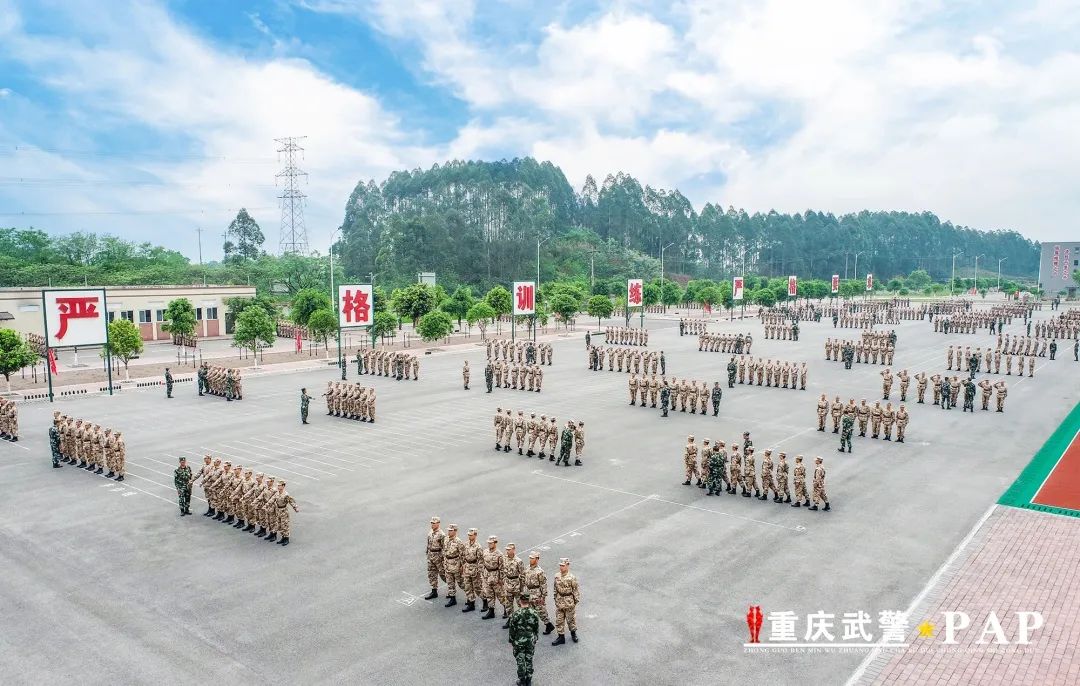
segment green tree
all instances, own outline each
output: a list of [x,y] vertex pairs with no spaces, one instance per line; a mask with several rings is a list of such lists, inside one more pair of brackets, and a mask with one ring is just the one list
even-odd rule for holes
[[293,298],[291,304],[290,313],[292,321],[298,325],[307,326],[312,313],[322,310],[327,310],[334,313],[334,306],[330,297],[324,290],[309,288],[297,292]]
[[929,273],[922,269],[915,269],[907,276],[906,286],[910,289],[918,291],[922,291],[931,284],[932,279]]
[[501,286],[495,286],[488,291],[483,300],[495,311],[497,316],[508,314],[512,311],[512,298],[510,292],[505,288]]
[[482,337],[486,335],[486,330],[488,323],[494,320],[497,315],[494,309],[485,301],[482,300],[477,302],[470,308],[466,314],[466,319],[470,325],[478,325],[481,330]]
[[271,346],[276,340],[276,324],[262,308],[256,307],[247,307],[237,318],[234,334],[234,346],[244,349],[250,349],[255,357],[255,367],[259,366],[257,354],[259,345]]
[[10,380],[11,374],[36,363],[39,356],[34,350],[30,348],[20,335],[12,329],[0,329],[0,373],[4,376],[7,386],[7,392],[11,393]]
[[441,309],[457,319],[458,326],[460,326],[462,320],[476,301],[473,295],[471,287],[465,286],[459,286],[447,300],[442,303]]
[[715,286],[711,285],[701,289],[697,293],[698,302],[700,302],[704,305],[707,305],[711,308],[721,302],[722,298],[719,289]]
[[398,326],[398,319],[394,314],[385,311],[383,312],[376,312],[371,329],[371,335],[375,338],[379,338],[395,334]]
[[601,328],[601,319],[606,318],[611,316],[613,312],[613,305],[610,297],[603,295],[595,295],[590,298],[587,303],[587,314],[598,319],[598,328]]
[[431,342],[444,338],[453,332],[453,322],[450,317],[446,312],[440,310],[436,310],[427,313],[420,317],[418,325],[416,330],[424,341]]
[[655,283],[645,283],[643,289],[642,297],[643,303],[647,306],[652,306],[660,303],[662,294],[660,286]]
[[395,289],[391,295],[391,306],[397,314],[404,318],[410,319],[416,328],[421,317],[435,309],[437,302],[437,292],[431,287],[426,284],[417,283],[401,289]]
[[175,337],[190,337],[194,335],[197,321],[195,309],[189,300],[185,298],[178,298],[169,302],[163,316],[162,330],[170,333]]
[[754,302],[764,307],[772,307],[776,302],[775,290],[768,288],[762,288],[753,292],[754,296]]
[[566,293],[559,293],[554,298],[551,304],[551,311],[558,315],[564,322],[568,322],[578,313],[580,306],[580,301],[576,300],[570,295]]
[[100,355],[104,358],[109,355],[118,359],[124,364],[125,381],[130,381],[128,365],[130,361],[142,353],[144,346],[139,330],[132,321],[124,319],[116,319],[108,324],[108,342],[103,347]]
[[665,280],[662,289],[662,303],[666,306],[678,305],[682,300],[682,290],[676,281]]
[[226,232],[226,240],[224,244],[224,260],[229,261],[242,261],[254,260],[259,257],[265,238],[258,224],[243,207],[229,226]]
[[331,308],[317,310],[311,313],[307,320],[306,325],[309,332],[314,338],[322,341],[325,349],[327,358],[329,354],[328,341],[330,337],[337,332],[338,326],[338,319],[335,313]]

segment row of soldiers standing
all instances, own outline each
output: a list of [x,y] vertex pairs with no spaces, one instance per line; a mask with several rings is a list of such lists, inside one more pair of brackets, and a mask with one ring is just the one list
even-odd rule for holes
[[712,399],[713,416],[717,416],[722,395],[719,382],[715,382],[711,392],[706,381],[699,382],[684,379],[680,382],[675,376],[669,382],[663,377],[659,378],[654,374],[649,378],[637,379],[636,374],[629,379],[630,405],[636,406],[636,398],[640,398],[641,407],[646,407],[646,398],[650,399],[652,408],[656,408],[659,398],[662,416],[667,416],[668,410],[685,412],[688,405],[692,414],[696,414],[699,408],[702,416],[707,415],[707,402]]
[[799,341],[799,320],[795,319],[790,322],[785,322],[777,324],[764,324],[765,339],[789,340]]
[[609,344],[639,346],[648,346],[649,333],[647,329],[632,327],[616,327],[610,326],[605,329],[605,341]]
[[126,470],[126,445],[121,433],[110,428],[104,429],[100,426],[81,419],[74,419],[54,410],[53,417],[53,424],[49,431],[50,443],[54,467],[59,467],[61,462],[101,474],[108,468],[107,478],[113,478],[117,481],[124,481]]
[[687,335],[701,335],[706,333],[707,323],[705,320],[680,318],[679,323],[679,328],[680,336]]
[[15,442],[19,440],[18,411],[14,401],[0,397],[0,439]]
[[902,403],[895,411],[890,401],[883,409],[878,400],[871,407],[864,398],[859,406],[852,397],[846,405],[842,403],[838,395],[830,405],[824,392],[820,397],[817,405],[818,431],[825,431],[826,417],[831,415],[833,433],[840,433],[842,427],[844,434],[841,440],[841,451],[846,446],[851,451],[850,440],[855,420],[859,422],[859,436],[865,437],[868,423],[872,430],[872,438],[878,439],[884,427],[884,440],[891,441],[894,423],[897,428],[897,443],[903,443],[910,416]]
[[847,367],[850,368],[850,361],[871,364],[892,364],[895,352],[895,344],[887,339],[883,340],[873,338],[854,341],[829,338],[825,343],[825,360],[830,361],[844,361]]
[[[487,392],[491,392],[493,381],[495,388],[502,388],[540,392],[542,388],[544,373],[541,367],[536,364],[520,365],[499,360],[493,363],[489,358],[485,367],[485,380],[488,388]],[[468,372],[467,367],[463,371],[463,377],[466,377],[466,389]]]
[[744,335],[740,334],[700,334],[699,339],[699,351],[719,352],[741,354],[751,354],[753,339],[752,335],[748,333]]
[[530,364],[552,365],[553,349],[550,343],[535,343],[529,340],[513,341],[506,339],[487,339],[486,344],[487,360],[505,360],[509,362],[515,361],[519,364],[523,363]]
[[641,373],[643,366],[646,372],[650,371],[655,374],[659,365],[661,375],[666,373],[666,359],[662,350],[658,352],[652,351],[648,352],[626,348],[615,348],[599,346],[590,346],[587,351],[590,370],[602,371],[605,357],[608,361],[608,370],[622,372],[625,361],[626,372]]
[[[197,375],[198,395],[210,394],[225,397],[227,401],[243,400],[243,391],[240,370],[216,365],[212,366],[204,361],[199,368]],[[167,369],[166,384],[171,398],[171,374]]]
[[765,360],[759,357],[756,361],[751,357],[741,356],[737,359],[733,356],[727,365],[728,381],[728,387],[733,388],[735,384],[735,378],[737,372],[739,384],[743,384],[748,375],[750,385],[754,385],[755,377],[758,386],[764,385],[772,387],[779,387],[795,389],[797,381],[801,390],[805,390],[807,381],[808,369],[804,361],[800,366],[793,362]]
[[254,474],[252,469],[244,470],[242,466],[206,455],[198,473],[193,476],[185,458],[180,458],[180,466],[174,473],[174,484],[178,493],[181,516],[191,515],[190,506],[191,488],[195,482],[200,481],[209,507],[203,515],[221,522],[284,546],[290,543],[291,525],[289,507],[299,513],[295,499],[285,490],[286,482],[272,477],[266,478],[263,473]]
[[[323,395],[326,399],[327,415],[373,423],[375,422],[376,398],[376,390],[372,387],[364,387],[358,383],[351,383],[336,381],[327,381],[327,388]],[[306,395],[306,389],[302,390],[302,420],[306,423],[306,413],[303,404],[303,395]]]
[[411,380],[418,380],[419,368],[419,360],[417,356],[406,352],[367,348],[363,350],[358,350],[355,359],[357,367],[357,374],[369,374],[381,376],[392,377],[396,380],[408,380],[411,376]]
[[1007,386],[1004,380],[991,384],[988,379],[983,379],[979,384],[975,384],[973,374],[962,381],[959,376],[944,376],[937,374],[930,378],[934,385],[934,405],[940,404],[941,409],[952,409],[956,405],[961,387],[964,391],[964,411],[974,412],[974,400],[977,387],[982,389],[983,410],[988,410],[989,399],[992,391],[996,391],[996,412],[1003,412],[1005,399],[1007,395]]
[[795,456],[794,479],[795,499],[793,503],[788,481],[789,469],[784,451],[778,454],[778,462],[774,467],[771,448],[764,451],[759,479],[755,461],[755,451],[748,432],[744,432],[741,456],[738,441],[732,441],[730,457],[723,441],[716,441],[710,448],[709,439],[704,439],[700,454],[693,435],[689,435],[684,451],[685,485],[691,485],[695,477],[698,488],[707,489],[706,495],[736,494],[739,488],[743,497],[754,497],[764,502],[772,491],[774,503],[790,503],[794,507],[806,506],[815,511],[823,502],[825,512],[831,509],[825,488],[825,473],[822,457],[816,457],[812,483],[813,506],[806,491],[806,472],[802,455]]
[[[558,465],[570,466],[569,461],[572,448],[576,449],[574,466],[583,466],[581,459],[585,443],[584,422],[569,420],[560,434],[555,416],[549,419],[543,414],[538,420],[533,412],[527,419],[522,411],[518,410],[516,418],[510,408],[504,411],[499,407],[494,418],[494,426],[496,438],[496,451],[510,452],[512,439],[516,438],[518,454],[530,457],[536,456],[541,459],[546,456]],[[526,436],[528,439],[527,452],[524,452]],[[539,440],[539,455],[534,451]],[[557,446],[560,452],[557,459],[555,454]]]
[[[970,347],[961,351],[958,345],[955,351],[951,345],[946,354],[947,370],[952,371],[955,357],[956,371],[967,371],[972,377],[978,372],[1000,374],[1002,358],[1004,357],[1006,371],[1006,375],[1011,375],[1013,366],[1013,353],[1002,354],[1000,350],[992,351],[988,347],[984,354],[981,348],[977,348],[975,352],[971,352]],[[1032,353],[1027,359],[1028,376],[1032,378],[1035,367],[1036,356]],[[1017,356],[1017,374],[1023,377],[1025,358],[1022,353]]]

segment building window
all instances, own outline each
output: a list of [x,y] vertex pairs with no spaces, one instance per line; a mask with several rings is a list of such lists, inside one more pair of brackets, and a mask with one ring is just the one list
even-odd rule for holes
[[108,314],[108,320],[110,323],[114,321],[115,317],[115,312],[113,311],[109,311]]
[[196,308],[196,317],[197,321],[202,321],[203,319],[203,311],[201,307],[200,308]]
[[208,320],[218,320],[218,307],[208,307],[206,311]]
[[165,310],[161,309],[157,309],[155,312],[155,318],[157,322],[164,322],[164,316]]
[[128,321],[134,321],[134,310],[128,310],[126,311],[121,311],[121,318]]
[[139,310],[139,320],[140,324],[151,323],[152,311],[148,309],[146,310]]

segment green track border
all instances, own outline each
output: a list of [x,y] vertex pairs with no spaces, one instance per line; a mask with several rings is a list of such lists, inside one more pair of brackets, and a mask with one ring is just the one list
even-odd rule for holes
[[1036,504],[1032,500],[1049,474],[1055,467],[1080,427],[1080,403],[1078,403],[1045,442],[1019,476],[1000,498],[997,504],[1080,518],[1080,511]]

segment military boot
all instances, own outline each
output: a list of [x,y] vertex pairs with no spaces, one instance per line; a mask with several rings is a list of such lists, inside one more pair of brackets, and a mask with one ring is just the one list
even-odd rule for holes
[[486,620],[494,618],[495,612],[493,607],[489,607],[486,613],[482,615],[481,619]]
[[812,511],[816,511],[819,509],[817,505],[815,504],[811,506],[808,508]]
[[251,532],[255,530],[256,526],[254,523],[249,523],[247,527],[243,529],[243,532]]
[[213,517],[213,519],[219,521],[223,520],[225,516],[225,512],[223,511],[219,511],[215,517]]
[[524,455],[523,450],[520,446],[518,449],[518,454],[520,455]]
[[555,461],[555,456],[553,452],[549,457],[549,461]]
[[500,443],[497,442],[495,445],[496,445],[495,450],[497,451],[501,451],[502,447]]
[[289,536],[288,538],[287,536],[282,538],[279,542],[279,544],[283,546],[283,547],[288,545],[290,541]]
[[265,526],[261,526],[255,533],[254,531],[254,535],[261,538],[262,537],[267,533]]
[[103,474],[104,470],[104,468],[100,466],[98,466],[96,470],[93,470],[95,474]]
[[505,629],[509,629],[509,625],[510,623],[508,618],[504,623],[501,628]]
[[113,478],[115,475],[115,473],[111,470],[105,475],[107,479],[108,478]]
[[823,511],[830,511],[831,508],[829,503],[826,503],[823,509]]
[[511,447],[510,444],[507,444],[504,448],[504,452],[509,452],[511,451]]
[[272,532],[272,533],[265,537],[264,536],[264,540],[266,540],[270,542],[273,542],[277,540],[277,534],[276,532]]
[[242,529],[246,526],[246,524],[244,520],[240,519],[238,519],[236,523],[233,526],[233,528]]
[[460,611],[463,613],[471,612],[475,610],[475,601],[467,601],[464,608]]
[[114,479],[119,482],[125,481],[123,480],[125,479],[124,475],[119,475]]
[[429,593],[423,598],[426,600],[430,600],[434,599],[438,597],[438,593],[437,588],[433,587]]
[[801,507],[801,502],[799,501],[795,501],[791,506],[796,508]]
[[526,453],[527,456],[532,457],[536,455],[535,451],[530,448]]
[[549,635],[553,630],[554,632],[555,627],[549,620],[545,625],[545,629],[543,633],[545,635]]
[[685,481],[684,481],[682,485],[686,486],[687,485],[691,485],[691,481],[688,479]]
[[457,605],[456,595],[450,595],[448,601],[444,605],[444,607],[451,607]]
[[570,631],[572,640],[575,643],[577,643],[579,639],[578,638],[576,632],[577,631],[573,629]]
[[580,460],[576,459],[575,458],[574,466],[583,466],[583,464]]
[[234,521],[234,515],[230,514],[229,514],[227,518],[222,521],[223,524],[232,524]]
[[203,516],[212,516],[217,513],[216,512],[213,508],[208,506],[208,508],[206,512],[205,512]]
[[556,639],[552,643],[553,646],[562,645],[566,643],[564,635],[560,633]]

